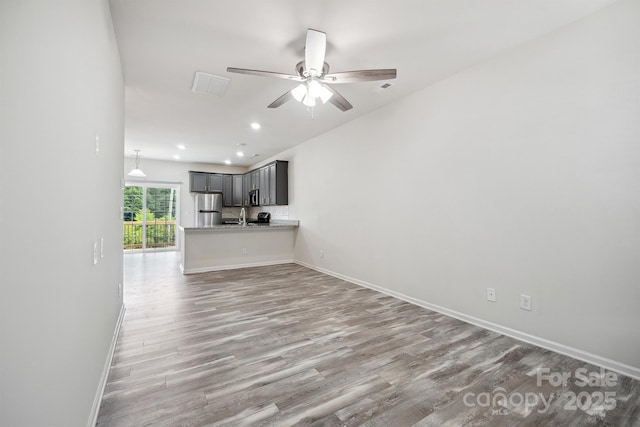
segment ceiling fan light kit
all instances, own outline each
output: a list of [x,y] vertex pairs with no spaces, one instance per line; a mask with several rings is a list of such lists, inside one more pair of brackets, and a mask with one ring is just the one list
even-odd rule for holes
[[397,74],[397,69],[384,69],[349,71],[329,74],[329,65],[325,62],[326,44],[326,33],[308,28],[305,47],[305,59],[295,65],[297,75],[292,75],[267,71],[227,67],[228,72],[278,78],[299,82],[300,84],[293,89],[287,92],[271,103],[267,108],[277,108],[292,98],[310,108],[316,106],[316,99],[319,98],[323,104],[330,102],[342,111],[347,111],[354,107],[346,99],[328,84],[336,84],[395,79]]

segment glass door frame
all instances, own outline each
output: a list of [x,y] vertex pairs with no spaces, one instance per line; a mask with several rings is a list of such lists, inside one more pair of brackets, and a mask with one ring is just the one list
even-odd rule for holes
[[[181,183],[175,182],[145,181],[131,180],[125,180],[125,184],[123,188],[123,215],[124,213],[124,187],[142,187],[142,193],[143,203],[142,210],[143,214],[142,235],[142,249],[123,249],[124,254],[133,253],[160,252],[167,251],[180,251],[181,247],[180,235],[177,224],[180,224],[180,191]],[[175,190],[175,220],[176,224],[175,231],[175,247],[167,248],[147,248],[146,240],[147,240],[146,232],[147,224],[147,188],[170,188]],[[124,225],[124,217],[122,219]]]

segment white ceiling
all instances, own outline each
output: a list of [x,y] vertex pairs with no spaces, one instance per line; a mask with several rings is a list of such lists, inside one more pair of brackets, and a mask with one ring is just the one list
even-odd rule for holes
[[[615,0],[401,0],[397,1],[353,0],[301,1],[297,0],[109,0],[125,76],[125,156],[133,156],[133,149],[141,149],[141,158],[172,160],[177,153],[184,161],[220,163],[229,158],[235,165],[251,165],[469,67],[590,14]],[[375,68],[397,68],[398,76],[389,89],[376,91],[383,82],[344,84],[335,88],[355,106],[351,111],[342,112],[330,104],[315,106],[313,119],[303,104],[291,101],[276,109],[266,109],[267,105],[297,84],[284,80],[227,73],[228,66],[295,74],[294,65],[304,58],[304,47],[307,27],[327,32],[327,60],[333,72]],[[232,79],[224,96],[205,96],[191,93],[195,71],[201,71]],[[236,158],[237,144],[246,144],[242,149],[255,157]],[[263,127],[257,132],[248,126],[255,120]],[[175,147],[181,143],[189,147],[182,152]]]

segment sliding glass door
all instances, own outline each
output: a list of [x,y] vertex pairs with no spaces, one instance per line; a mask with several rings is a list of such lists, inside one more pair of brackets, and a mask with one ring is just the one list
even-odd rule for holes
[[176,236],[177,238],[176,219],[178,200],[178,186],[169,184],[145,183],[127,183],[124,190],[124,207],[123,216],[124,238],[123,246],[125,251],[170,250],[178,250]]

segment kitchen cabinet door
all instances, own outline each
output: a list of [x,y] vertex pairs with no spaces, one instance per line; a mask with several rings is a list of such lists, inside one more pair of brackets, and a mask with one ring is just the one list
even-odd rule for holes
[[249,206],[249,191],[252,190],[251,183],[251,173],[247,173],[243,175],[242,205],[245,206]]
[[259,187],[259,170],[255,170],[251,172],[251,190],[258,189]]
[[223,180],[224,175],[222,174],[208,174],[209,176],[209,192],[223,192],[224,183]]
[[223,207],[229,207],[234,206],[233,181],[233,175],[223,175]]
[[260,205],[268,205],[269,203],[270,196],[269,189],[270,191],[269,172],[269,167],[264,167],[259,169],[259,189]]
[[243,206],[243,201],[244,197],[243,190],[243,175],[232,175],[232,206]]
[[269,191],[268,198],[269,196],[268,205],[288,205],[288,161],[277,161],[266,166],[269,177]]
[[269,179],[269,194],[268,205],[276,205],[277,187],[277,163],[273,163],[267,167],[268,171]]
[[203,172],[190,172],[190,192],[207,192],[208,184],[208,174]]

